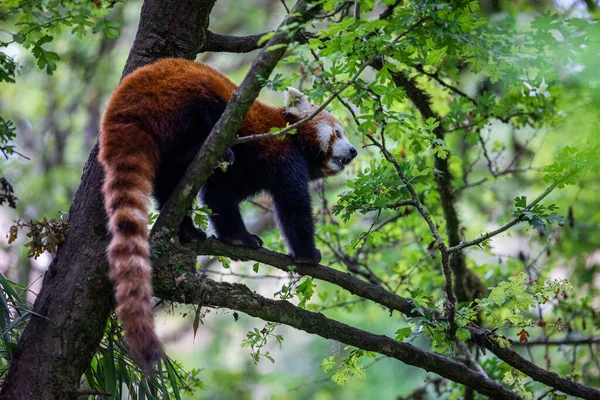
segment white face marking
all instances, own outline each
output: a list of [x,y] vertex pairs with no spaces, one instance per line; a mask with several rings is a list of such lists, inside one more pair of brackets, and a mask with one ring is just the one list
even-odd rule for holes
[[322,151],[326,152],[328,148],[332,133],[332,128],[327,124],[323,122],[322,122],[317,125],[317,132],[318,138]]

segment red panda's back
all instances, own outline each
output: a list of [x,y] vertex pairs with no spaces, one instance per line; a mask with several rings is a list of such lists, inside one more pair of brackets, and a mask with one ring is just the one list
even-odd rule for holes
[[[189,104],[198,101],[199,97],[217,100],[225,104],[229,102],[237,85],[227,77],[215,69],[205,64],[183,59],[167,58],[141,68],[124,78],[110,100],[103,118],[107,120],[123,119],[142,120],[149,122],[155,121],[156,125],[155,130],[158,135],[172,133],[172,129],[164,129],[178,116],[178,112],[183,109]],[[256,100],[247,114],[240,131],[241,135],[266,133],[273,127],[283,127],[286,123],[281,108],[276,108]]]

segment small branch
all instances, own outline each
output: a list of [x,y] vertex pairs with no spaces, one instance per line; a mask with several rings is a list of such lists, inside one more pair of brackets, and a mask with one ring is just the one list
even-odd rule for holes
[[82,390],[77,390],[70,393],[80,397],[84,396],[87,398],[90,396],[100,396],[107,397],[112,396],[112,393],[100,390],[88,389],[80,389]]
[[419,388],[416,389],[406,396],[398,396],[396,400],[422,400],[428,398],[430,398],[431,394],[429,389],[432,385],[434,388],[434,394],[438,395],[442,394],[440,392],[441,387],[445,386],[446,380],[439,378],[429,379],[427,376],[425,379],[425,384]]
[[389,151],[371,134],[367,134],[367,136],[375,146],[379,148],[386,160],[394,166],[401,181],[405,184],[407,189],[411,195],[411,200],[402,200],[390,205],[400,204],[397,206],[415,206],[427,223],[435,239],[440,251],[445,252],[446,246],[438,230],[429,213],[419,198],[414,188],[402,170],[401,166]]
[[557,389],[551,389],[549,390],[548,390],[542,394],[536,399],[538,400],[542,400],[547,396],[555,391]]
[[456,345],[457,349],[461,352],[464,358],[464,363],[470,368],[474,370],[487,377],[487,374],[481,366],[474,358],[471,352],[467,346],[464,341],[457,340]]
[[386,7],[386,9],[379,15],[379,19],[382,20],[388,19],[392,16],[395,9],[402,1],[403,0],[395,0],[394,3]]
[[[455,246],[446,248],[447,253],[452,253],[457,252],[465,248],[477,245],[509,229],[520,222],[524,221],[524,217],[520,215],[503,226],[493,231],[484,234],[477,239],[469,241],[464,241]],[[560,184],[565,181],[568,177],[561,180],[556,181],[550,186],[539,196],[532,202],[525,207],[525,210],[529,210],[544,199],[549,194]]]
[[438,72],[434,73],[430,73],[425,71],[422,65],[416,64],[418,65],[414,65],[414,68],[421,73],[433,79],[446,88],[459,95],[467,99],[475,105],[478,104],[476,100],[462,91],[456,87],[448,84],[440,77]]
[[[507,175],[524,173],[531,171],[541,170],[544,167],[529,167],[527,168],[522,168],[506,169],[495,173],[492,178],[496,178]],[[488,176],[472,183],[467,183],[460,187],[455,190],[457,192],[463,191],[463,190],[475,187],[480,185],[490,180],[490,176]]]
[[526,112],[522,112],[518,111],[520,112],[515,112],[507,115],[503,117],[499,116],[490,115],[486,115],[480,119],[474,122],[464,125],[460,125],[455,127],[451,129],[445,129],[446,134],[455,132],[461,130],[468,130],[474,127],[476,127],[480,124],[490,120],[491,119],[496,119],[506,124],[508,124],[512,118],[522,116],[534,116],[534,113]]
[[[248,53],[263,48],[267,43],[266,41],[259,44],[260,39],[264,36],[273,32],[273,31],[244,36],[235,36],[216,33],[208,30],[205,42],[198,52],[217,52],[240,53]],[[313,34],[309,32],[299,32],[296,36],[296,40],[303,43],[309,38],[313,36]]]
[[[455,192],[452,186],[452,177],[448,162],[449,156],[442,158],[436,155],[434,157],[435,178],[446,223],[446,230],[449,246],[454,246],[460,243],[460,222],[455,204]],[[470,301],[481,295],[485,287],[477,275],[467,268],[464,256],[461,252],[456,252],[447,260],[454,276],[455,296],[461,301]],[[401,71],[390,72],[395,86],[403,87],[408,97],[421,114],[424,120],[433,118],[437,121],[441,121],[440,117],[433,109],[431,105],[431,98],[427,92],[419,88],[414,80]],[[437,139],[444,140],[445,132],[441,124],[434,130]],[[383,60],[377,60],[373,65],[373,69],[380,70],[383,66]],[[445,278],[450,275],[444,271]],[[443,264],[444,269],[449,267]]]
[[493,165],[493,163],[487,151],[486,145],[481,133],[479,133],[478,137],[482,148],[484,157],[486,160],[488,164],[488,168],[493,177],[497,177],[497,172]]
[[331,12],[326,14],[320,15],[314,18],[316,19],[325,19],[330,18],[334,16],[349,6],[354,2],[352,1],[344,1],[337,5],[335,9]]
[[394,209],[406,206],[411,206],[416,207],[416,202],[411,199],[407,200],[402,200],[395,202],[386,204],[385,208],[386,207],[392,209]]
[[276,275],[254,275],[246,274],[231,272],[227,273],[227,272],[218,271],[207,269],[205,269],[201,272],[218,275],[222,277],[226,277],[228,276],[241,278],[248,279],[258,280],[267,279],[288,279],[288,276]]
[[371,283],[375,285],[380,285],[384,282],[378,277],[369,269],[363,265],[364,269],[365,270],[361,269],[359,264],[355,258],[351,257],[344,253],[339,248],[335,248],[330,242],[321,237],[317,238],[326,245],[332,252],[340,263],[346,266],[347,270],[352,273],[363,277]]
[[265,42],[260,45],[258,43],[261,38],[272,32],[266,32],[252,35],[242,36],[234,36],[215,33],[209,30],[207,34],[205,42],[199,52],[218,52],[241,53],[247,53],[264,47],[268,42]]
[[552,346],[571,345],[594,344],[600,343],[600,337],[577,337],[575,338],[567,337],[563,339],[550,339],[528,340],[527,344],[522,344],[519,342],[514,342],[513,345],[520,346],[527,346],[548,345]]
[[[375,146],[379,148],[387,161],[393,164],[402,182],[405,184],[411,195],[410,205],[414,205],[425,220],[436,241],[439,250],[441,254],[442,267],[445,280],[445,293],[446,297],[445,308],[445,316],[449,323],[449,333],[452,337],[456,332],[457,328],[455,320],[455,308],[457,301],[453,288],[452,273],[450,266],[450,253],[448,253],[447,248],[439,232],[428,211],[424,205],[420,200],[414,188],[402,170],[400,165],[390,152],[385,147],[382,141],[381,143],[372,135],[367,133],[367,136]],[[384,137],[383,130],[380,137]]]
[[471,331],[472,337],[472,341],[489,350],[494,353],[497,357],[511,366],[519,370],[537,381],[568,394],[586,399],[593,400],[600,398],[600,390],[586,386],[574,381],[568,379],[562,378],[557,374],[540,367],[524,358],[516,352],[506,347],[502,347],[490,338],[487,332],[479,329],[467,328]]
[[360,20],[360,3],[356,0],[354,0],[353,16],[357,21]]

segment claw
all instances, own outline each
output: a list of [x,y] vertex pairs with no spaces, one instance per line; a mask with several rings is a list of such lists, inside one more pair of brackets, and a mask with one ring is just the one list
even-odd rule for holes
[[205,232],[195,227],[191,218],[186,216],[182,222],[179,229],[179,238],[181,242],[186,243],[202,241],[206,240],[207,236]]
[[233,236],[227,236],[219,237],[219,239],[229,244],[234,245],[241,246],[245,246],[253,248],[257,248],[262,247],[263,241],[256,235],[246,232],[244,233],[239,233]]

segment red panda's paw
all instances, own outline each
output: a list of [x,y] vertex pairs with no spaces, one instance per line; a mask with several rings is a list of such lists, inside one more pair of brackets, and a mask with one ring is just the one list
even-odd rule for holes
[[297,255],[291,254],[291,256],[294,262],[300,264],[319,264],[322,258],[321,253],[316,247],[312,251],[310,255],[305,255],[301,254]]
[[227,162],[230,164],[234,164],[235,160],[235,155],[232,149],[230,148],[228,148],[224,156],[223,157],[223,161]]
[[239,246],[245,246],[249,247],[256,248],[262,247],[263,241],[257,235],[251,234],[247,232],[240,233],[230,236],[219,237],[219,239],[229,244]]
[[202,241],[206,240],[207,236],[205,232],[195,227],[192,220],[189,216],[186,216],[182,222],[179,229],[179,238],[182,243],[186,243]]

